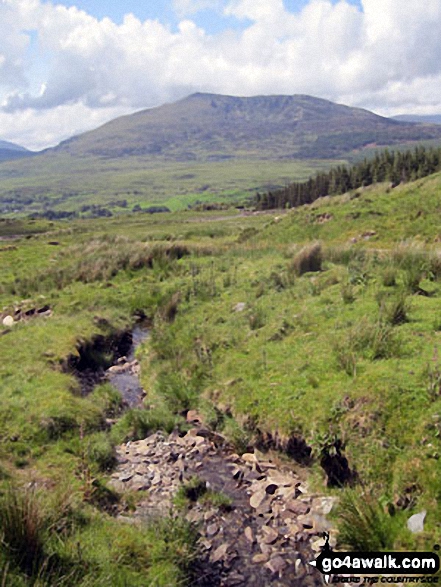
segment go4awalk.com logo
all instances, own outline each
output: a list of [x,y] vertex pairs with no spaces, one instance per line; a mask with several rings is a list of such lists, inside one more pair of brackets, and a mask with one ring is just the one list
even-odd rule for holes
[[356,584],[397,583],[406,584],[410,583],[435,584],[440,583],[440,577],[434,575],[440,570],[440,560],[438,554],[431,552],[372,552],[368,553],[358,552],[333,552],[329,544],[329,535],[325,534],[326,542],[316,560],[309,563],[323,574],[326,583],[352,583]]

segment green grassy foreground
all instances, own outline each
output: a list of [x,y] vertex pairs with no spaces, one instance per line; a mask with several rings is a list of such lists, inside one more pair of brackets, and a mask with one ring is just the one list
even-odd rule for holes
[[[282,439],[299,438],[312,449],[312,481],[323,492],[327,479],[320,465],[338,455],[346,457],[356,482],[355,489],[328,489],[343,497],[349,522],[341,527],[342,540],[357,548],[367,535],[370,548],[430,548],[441,539],[440,513],[441,385],[440,332],[441,261],[437,248],[441,203],[440,176],[391,189],[381,186],[323,201],[287,213],[248,216],[214,213],[185,213],[44,224],[0,222],[0,234],[25,234],[16,240],[1,242],[0,306],[6,316],[35,307],[49,306],[53,314],[20,321],[10,328],[1,325],[0,502],[0,578],[11,585],[57,585],[183,585],[195,556],[194,529],[176,520],[163,520],[158,529],[121,525],[109,512],[133,507],[137,496],[119,496],[106,487],[106,476],[112,467],[115,444],[160,428],[186,427],[182,416],[188,408],[198,408],[212,426],[226,433],[240,449],[269,433]],[[109,336],[130,326],[141,311],[153,320],[151,339],[138,350],[144,387],[148,392],[145,409],[119,414],[120,397],[109,385],[100,386],[89,397],[82,397],[76,380],[62,369],[68,356],[78,352],[77,345],[99,334]],[[407,517],[426,508],[425,532],[412,536],[406,529]],[[366,494],[380,504],[371,517],[365,515]],[[104,418],[119,418],[109,431]]]

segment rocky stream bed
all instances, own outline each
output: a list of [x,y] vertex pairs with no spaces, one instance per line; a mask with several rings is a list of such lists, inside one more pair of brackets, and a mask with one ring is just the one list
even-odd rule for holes
[[[182,437],[176,431],[169,435],[157,432],[142,440],[121,445],[118,449],[118,466],[112,475],[111,484],[117,491],[145,491],[147,496],[139,502],[133,516],[119,515],[121,521],[136,523],[173,511],[173,499],[182,484],[198,478],[202,483],[197,487],[189,508],[184,513],[174,512],[199,525],[200,559],[196,566],[196,575],[192,585],[209,586],[251,586],[256,587],[275,586],[318,586],[323,584],[320,574],[307,563],[316,557],[324,543],[323,532],[330,529],[326,516],[333,506],[333,498],[315,495],[309,491],[307,483],[298,474],[260,453],[246,453],[240,456],[229,449],[220,435],[200,426],[191,429]],[[212,492],[220,492],[229,499],[228,505],[214,505],[208,500],[200,500],[201,487]]]
[[[201,587],[268,586],[281,587],[320,586],[324,583],[319,572],[307,563],[316,558],[324,543],[323,533],[331,529],[326,516],[332,510],[334,498],[315,494],[308,489],[306,468],[286,461],[274,452],[263,453],[257,450],[240,455],[234,452],[224,436],[207,428],[197,412],[191,410],[186,416],[191,429],[184,434],[176,431],[168,435],[158,431],[144,439],[123,444],[117,448],[117,466],[111,476],[110,484],[119,493],[143,491],[134,513],[121,513],[118,517],[122,523],[141,523],[162,514],[184,516],[198,527],[199,557],[193,572],[192,585]],[[132,407],[141,405],[144,394],[138,378],[139,366],[134,354],[135,347],[149,335],[145,329],[137,327],[132,336],[132,346],[125,344],[126,356],[115,355],[115,364],[99,374],[94,383],[106,379],[119,389],[127,406]],[[189,506],[178,510],[174,504],[174,498],[182,485],[190,487],[195,484],[194,492],[188,490]],[[94,382],[93,374],[88,367],[82,375],[90,385]],[[222,495],[222,502],[201,498],[203,494]]]

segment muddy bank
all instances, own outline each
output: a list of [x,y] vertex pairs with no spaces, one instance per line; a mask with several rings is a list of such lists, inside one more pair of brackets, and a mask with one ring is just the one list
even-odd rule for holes
[[[326,474],[328,487],[342,487],[346,485],[354,485],[358,478],[356,470],[351,468],[347,459],[344,454],[345,444],[337,438],[322,447],[319,457],[320,465]],[[300,435],[283,436],[278,434],[277,432],[273,434],[257,429],[256,438],[254,444],[257,449],[266,451],[271,450],[275,450],[286,455],[295,461],[305,466],[311,466],[313,462],[312,449]]]

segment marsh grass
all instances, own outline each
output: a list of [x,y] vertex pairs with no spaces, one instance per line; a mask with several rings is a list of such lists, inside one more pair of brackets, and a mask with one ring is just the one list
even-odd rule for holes
[[382,284],[386,287],[395,287],[397,283],[397,269],[392,266],[386,266],[383,271],[381,276],[382,282]]
[[302,248],[293,258],[290,267],[291,270],[295,275],[300,276],[308,272],[316,272],[321,271],[323,259],[322,243],[316,242]]
[[404,519],[393,519],[383,508],[372,494],[362,489],[345,489],[340,499],[338,511],[339,544],[351,550],[362,552],[375,552],[394,549],[395,541],[400,530],[399,525]]
[[153,269],[158,273],[168,274],[174,262],[190,254],[189,248],[185,245],[177,243],[165,244],[153,244],[131,241],[127,238],[119,237],[105,237],[88,242],[84,245],[73,245],[62,252],[56,260],[56,264],[43,272],[38,272],[18,278],[3,287],[3,291],[26,297],[53,289],[60,290],[75,282],[87,283],[100,282],[107,282],[113,278],[121,271],[138,271],[142,269]]
[[0,523],[1,549],[7,553],[11,569],[16,569],[32,584],[46,584],[73,585],[81,579],[85,571],[79,566],[75,565],[73,560],[64,556],[63,550],[66,539],[71,530],[75,514],[71,508],[71,500],[63,498],[61,501],[53,496],[44,496],[42,492],[34,488],[25,488],[8,485],[0,497]]
[[382,297],[379,301],[380,319],[393,326],[403,324],[409,321],[410,302],[405,292],[402,292],[391,298]]

